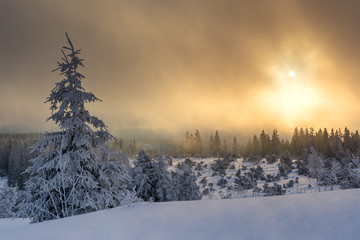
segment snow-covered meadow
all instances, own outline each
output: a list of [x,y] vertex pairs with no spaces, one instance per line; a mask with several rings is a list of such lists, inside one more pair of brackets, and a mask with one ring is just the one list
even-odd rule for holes
[[[240,192],[234,189],[234,181],[236,178],[236,173],[240,168],[242,176],[252,168],[259,166],[264,170],[263,175],[275,176],[279,173],[278,162],[268,164],[264,158],[257,164],[251,162],[243,161],[243,158],[239,158],[231,162],[225,171],[225,175],[217,172],[216,175],[210,166],[219,158],[188,158],[194,162],[193,172],[197,175],[197,183],[200,187],[200,191],[203,191],[211,185],[212,191],[202,197],[204,199],[238,198],[264,196],[260,189],[258,193],[253,193],[253,189],[246,190]],[[285,192],[285,195],[294,194],[299,194],[330,190],[330,187],[323,186],[319,186],[316,180],[307,176],[298,175],[298,169],[293,168],[287,177],[280,177],[280,179],[268,183],[270,186],[274,183],[284,186],[292,180],[295,184],[291,187],[284,188]],[[176,165],[185,161],[183,157],[182,159],[173,159],[172,164],[169,168],[170,171],[176,171]],[[259,189],[263,188],[267,180],[257,180],[257,186]],[[223,186],[216,185],[222,177],[228,182]],[[207,183],[205,187],[200,181],[206,176]],[[202,167],[200,171],[196,166],[201,163]],[[340,188],[336,185],[332,187],[335,190]],[[230,165],[233,165],[233,169],[231,169]]]
[[252,239],[324,239],[328,240],[349,239],[359,239],[360,215],[359,203],[360,199],[360,190],[354,189],[294,195],[259,198],[227,199],[178,202],[156,203],[145,203],[132,207],[121,207],[68,218],[20,226],[10,226],[19,222],[10,219],[1,221],[2,228],[0,235],[2,240],[65,240],[82,240],[105,240],[120,239],[133,240],[154,239],[158,240],[165,239],[225,239],[229,240]]

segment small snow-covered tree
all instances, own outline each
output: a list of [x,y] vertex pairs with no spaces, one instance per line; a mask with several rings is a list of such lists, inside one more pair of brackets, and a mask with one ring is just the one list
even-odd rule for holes
[[360,162],[358,157],[353,156],[351,159],[350,163],[346,166],[340,171],[338,171],[339,185],[340,183],[341,188],[345,189],[354,188],[360,188]]
[[201,195],[199,186],[196,183],[196,179],[197,181],[195,174],[194,175],[190,168],[185,168],[181,170],[179,168],[172,179],[173,185],[173,187],[170,194],[172,196],[172,200],[177,201],[198,200],[200,200],[202,196]]
[[134,164],[135,165],[132,172],[133,182],[134,187],[135,185],[135,190],[138,195],[138,197],[146,201],[149,201],[150,199],[154,199],[154,192],[155,194],[154,184],[153,179],[154,181],[155,170],[152,159],[146,154],[144,150],[141,150],[138,155],[138,157]]
[[170,189],[172,188],[172,184],[170,174],[167,170],[167,165],[164,160],[162,156],[157,160],[153,160],[144,152],[146,151],[141,150],[138,155],[138,159],[134,162],[135,168],[134,166],[132,174],[133,180],[133,184],[138,197],[146,201],[151,201],[161,202],[171,200],[172,198],[170,195]]
[[14,216],[13,208],[14,208],[16,203],[17,193],[16,188],[12,187],[8,187],[6,184],[3,188],[0,188],[0,218],[9,218]]
[[25,186],[27,193],[20,207],[22,216],[30,217],[33,222],[37,222],[80,214],[115,206],[120,204],[121,198],[126,190],[124,184],[127,180],[123,170],[111,162],[100,162],[100,148],[112,137],[103,121],[92,115],[85,108],[85,103],[100,101],[93,93],[85,91],[82,85],[82,79],[86,77],[78,71],[78,67],[84,67],[83,60],[79,57],[80,51],[75,49],[67,34],[67,40],[69,45],[62,48],[63,58],[54,71],[60,71],[60,75],[64,77],[61,81],[57,82],[46,102],[51,104],[50,110],[53,114],[47,119],[53,121],[60,127],[60,131],[45,134],[42,140],[32,147],[37,156],[31,160],[32,164],[26,171],[30,177]]
[[155,162],[155,191],[155,197],[154,195],[155,201],[163,202],[166,201],[171,200],[170,191],[171,193],[172,183],[170,174],[167,169],[167,164],[162,154],[159,159]]
[[317,179],[318,181],[324,170],[324,162],[323,158],[319,155],[318,154],[316,150],[312,147],[310,149],[310,153],[307,158],[307,163],[308,161],[307,167],[311,176],[312,177]]

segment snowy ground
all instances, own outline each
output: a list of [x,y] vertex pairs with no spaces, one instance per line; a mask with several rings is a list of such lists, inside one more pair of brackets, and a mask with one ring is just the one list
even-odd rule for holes
[[70,239],[103,240],[120,239],[133,240],[154,239],[158,240],[165,239],[179,240],[190,239],[247,239],[289,239],[293,240],[300,239],[359,239],[360,217],[359,203],[360,199],[360,190],[343,190],[295,195],[290,195],[271,197],[232,199],[206,200],[199,201],[156,203],[152,204],[146,203],[133,207],[122,207],[69,218],[15,227],[13,220],[4,220],[0,222],[3,230],[0,230],[0,239],[5,240],[43,240]]

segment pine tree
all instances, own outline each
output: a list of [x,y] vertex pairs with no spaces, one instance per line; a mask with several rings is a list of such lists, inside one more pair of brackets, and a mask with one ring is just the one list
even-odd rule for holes
[[343,137],[343,148],[346,149],[350,150],[351,148],[351,135],[349,129],[346,127],[345,126]]
[[291,152],[294,156],[298,157],[300,155],[301,151],[300,140],[299,136],[299,132],[297,128],[297,126],[294,130],[293,136],[292,137],[290,146],[291,148]]
[[161,155],[159,159],[154,161],[146,154],[144,150],[141,150],[138,155],[138,159],[134,162],[133,175],[133,185],[135,188],[136,193],[138,197],[146,201],[151,201],[162,202],[172,200],[173,198],[171,191],[172,185],[170,174],[167,170],[167,165],[162,155]]
[[351,152],[355,154],[358,154],[360,142],[360,135],[357,129],[351,136]]
[[236,136],[235,135],[233,139],[232,150],[232,156],[234,157],[238,157],[239,150],[238,148],[238,144]]
[[146,151],[141,150],[138,155],[137,159],[134,163],[133,174],[132,172],[133,178],[133,185],[135,186],[135,190],[139,198],[140,198],[146,201],[153,200],[154,200],[155,192],[155,185],[154,181],[155,173],[155,169],[152,160],[145,152]]
[[195,149],[196,147],[195,151],[198,155],[199,157],[201,156],[203,151],[202,140],[200,134],[201,133],[197,130],[196,129],[195,136],[195,147],[196,145]]
[[16,203],[17,193],[17,189],[13,187],[9,187],[5,185],[3,188],[0,188],[0,218],[9,218],[14,217],[14,213],[13,208],[15,207]]
[[175,201],[199,200],[201,199],[201,195],[199,186],[197,186],[196,181],[196,177],[189,168],[185,168],[181,170],[177,170],[177,171],[172,179],[173,185],[173,187],[171,191],[171,195]]
[[278,156],[281,152],[281,144],[277,129],[274,129],[273,132],[271,140],[271,144],[272,152],[273,153]]
[[167,165],[164,158],[162,154],[161,154],[160,158],[155,162],[155,175],[156,179],[155,188],[155,201],[160,202],[168,201],[172,199],[171,193],[172,183],[170,174],[167,170]]
[[214,149],[214,140],[213,135],[211,135],[209,141],[209,155],[213,155]]
[[69,46],[65,46],[61,49],[63,56],[62,61],[58,63],[58,67],[53,71],[60,71],[60,75],[64,77],[61,81],[56,83],[45,103],[50,103],[51,116],[47,119],[54,121],[59,127],[61,131],[45,134],[43,140],[33,146],[33,152],[38,155],[30,161],[34,164],[25,171],[31,176],[26,183],[27,196],[21,204],[22,214],[30,218],[33,222],[37,222],[85,213],[119,205],[125,194],[125,187],[127,179],[124,170],[109,162],[100,162],[99,153],[103,150],[102,146],[112,138],[103,121],[92,115],[85,108],[85,103],[100,101],[93,93],[84,91],[81,80],[85,78],[77,69],[84,66],[83,59],[79,58],[80,50],[75,49],[67,34],[66,35]]
[[260,155],[260,144],[258,139],[256,135],[253,136],[252,147],[251,152],[252,156],[256,156]]
[[245,146],[243,151],[244,156],[250,157],[252,153],[252,142],[250,138],[249,137],[248,141]]
[[221,141],[218,131],[216,130],[213,142],[213,156],[219,156],[221,152]]
[[268,154],[270,153],[271,149],[271,142],[270,138],[268,134],[267,135],[263,129],[261,134],[259,138],[260,144],[260,153],[262,157],[264,157]]
[[9,157],[11,149],[11,140],[10,136],[6,135],[5,135],[1,137],[0,142],[1,145],[0,150],[0,169],[1,173],[0,176],[6,176],[8,173]]
[[8,173],[8,182],[9,186],[17,186],[19,181],[20,175],[22,172],[20,171],[21,163],[23,152],[23,147],[22,149],[23,141],[20,139],[15,140],[12,141],[11,148],[9,156]]
[[313,147],[310,148],[310,153],[307,158],[307,167],[309,170],[311,177],[318,179],[316,180],[318,181],[324,170],[324,162],[323,158],[319,155]]

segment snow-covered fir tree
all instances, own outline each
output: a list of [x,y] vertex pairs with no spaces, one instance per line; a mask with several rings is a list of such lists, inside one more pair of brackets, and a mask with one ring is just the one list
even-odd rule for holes
[[167,169],[167,163],[166,163],[163,155],[161,154],[160,158],[155,162],[155,182],[156,180],[155,187],[155,197],[154,195],[155,201],[161,202],[168,201],[172,199],[171,193],[172,183],[170,174]]
[[82,79],[86,77],[78,71],[78,67],[84,67],[83,60],[79,57],[80,51],[75,49],[67,34],[67,40],[69,45],[62,48],[63,58],[54,71],[59,71],[64,80],[57,82],[46,102],[51,104],[50,109],[52,113],[48,120],[54,121],[59,127],[61,131],[45,134],[42,140],[33,146],[33,151],[38,155],[31,160],[32,164],[25,172],[31,176],[25,185],[27,193],[25,198],[20,207],[22,216],[30,217],[33,222],[37,222],[80,214],[103,209],[120,205],[123,198],[127,196],[126,185],[128,179],[124,169],[109,161],[100,161],[101,152],[108,140],[112,138],[103,121],[92,115],[85,108],[85,104],[99,100],[93,93],[85,91],[82,85]]
[[162,154],[158,160],[153,160],[146,154],[144,150],[141,150],[138,155],[138,159],[134,162],[135,168],[134,166],[132,174],[133,180],[133,184],[138,197],[146,201],[151,201],[162,202],[172,200],[173,198],[171,194],[172,184],[170,174],[167,169],[167,164],[164,159]]
[[9,187],[5,184],[6,185],[2,188],[0,188],[0,218],[7,218],[14,217],[14,213],[13,208],[15,207],[17,195],[17,189],[13,187]]
[[139,151],[138,157],[136,161],[134,161],[134,165],[135,165],[132,171],[133,184],[138,197],[146,201],[148,201],[155,198],[154,197],[155,190],[154,187],[154,183],[153,183],[155,171],[152,161],[152,159],[146,154],[144,150],[140,150],[142,151]]
[[353,156],[349,164],[338,171],[338,176],[340,183],[341,188],[345,189],[352,188],[360,188],[360,162],[359,157],[357,157]]
[[324,162],[323,158],[319,155],[315,149],[316,148],[310,147],[310,153],[307,158],[307,163],[308,161],[307,167],[309,170],[311,177],[316,178],[318,181],[324,170]]
[[189,168],[185,167],[184,169],[178,169],[172,179],[173,185],[173,187],[170,194],[172,197],[174,201],[199,200],[200,200],[202,196],[201,195],[199,186],[196,183],[196,179],[197,181],[196,175]]

